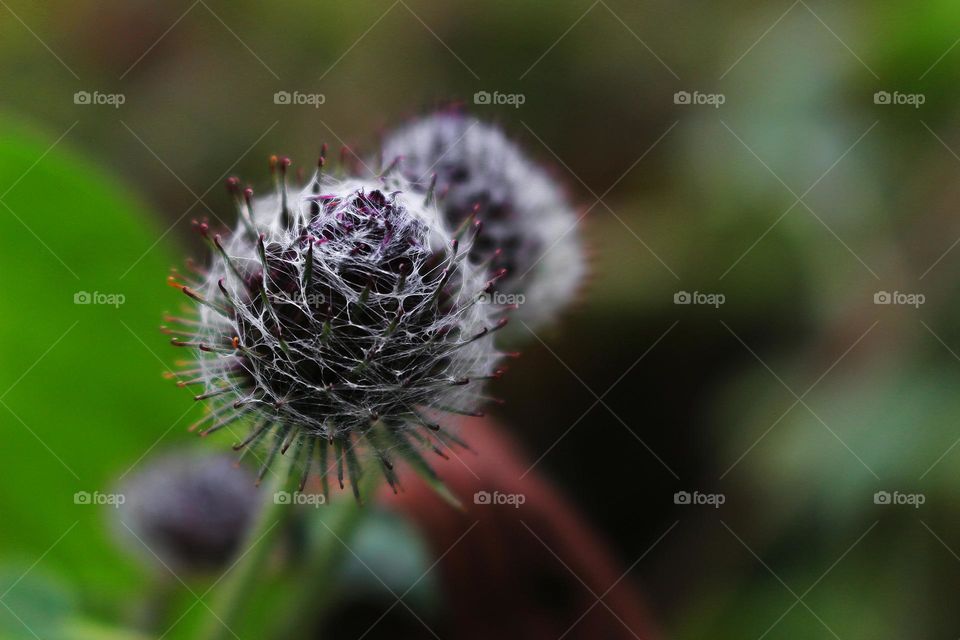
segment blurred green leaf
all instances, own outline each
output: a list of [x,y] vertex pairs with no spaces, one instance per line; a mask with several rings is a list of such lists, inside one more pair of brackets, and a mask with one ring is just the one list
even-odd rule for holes
[[[111,506],[75,503],[75,494],[85,491],[92,501],[112,491],[113,482],[163,438],[171,441],[182,436],[189,400],[158,376],[171,355],[157,329],[163,309],[177,305],[175,292],[162,284],[172,259],[158,240],[163,232],[150,221],[146,208],[115,180],[68,149],[70,135],[58,142],[58,133],[42,133],[0,117],[0,270],[4,275],[4,294],[0,301],[0,420],[3,431],[0,465],[6,478],[17,478],[0,496],[0,510],[9,526],[0,527],[0,559],[14,558],[64,572],[81,584],[95,584],[100,591],[84,595],[116,605],[116,596],[136,578],[131,566],[118,555],[107,533]],[[96,303],[122,300],[122,305]]]
[[34,639],[38,637],[53,640],[65,640],[66,636],[63,630],[64,623],[74,612],[76,604],[75,596],[61,583],[43,573],[33,571],[31,567],[11,565],[0,567],[0,599],[4,606],[0,608],[0,638],[7,640]]

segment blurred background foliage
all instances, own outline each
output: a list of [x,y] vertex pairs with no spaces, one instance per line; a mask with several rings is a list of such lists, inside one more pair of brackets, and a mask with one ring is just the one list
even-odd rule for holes
[[[524,94],[522,107],[471,106],[476,115],[498,120],[563,179],[584,211],[595,276],[560,329],[529,338],[521,360],[496,390],[509,401],[498,415],[599,528],[628,567],[676,521],[680,521],[633,570],[666,637],[956,637],[960,615],[950,604],[960,571],[957,489],[960,345],[956,208],[960,142],[960,8],[954,2],[686,2],[424,2],[169,2],[82,0],[68,5],[6,0],[0,8],[0,105],[0,254],[5,294],[0,302],[0,465],[7,483],[0,494],[0,549],[12,580],[50,548],[35,571],[80,579],[87,606],[107,614],[121,607],[115,596],[142,578],[108,542],[105,510],[74,506],[73,492],[105,490],[149,449],[185,441],[187,398],[155,375],[174,358],[155,329],[161,311],[178,303],[162,282],[168,267],[203,249],[189,231],[191,218],[233,221],[222,178],[234,173],[266,189],[266,156],[280,151],[309,168],[322,142],[371,151],[378,131],[440,100],[465,99],[482,90]],[[674,505],[674,491],[723,492],[727,502],[718,510]],[[79,290],[123,293],[123,307],[73,307],[72,296]],[[727,302],[718,309],[673,304],[679,290],[723,293]],[[877,290],[925,294],[921,308],[874,305]],[[874,505],[877,490],[925,494],[921,508]],[[122,107],[74,105],[76,90],[125,94]],[[321,107],[275,105],[274,91],[324,93]],[[724,94],[721,108],[674,104],[680,90]],[[874,104],[880,90],[923,94],[922,107]]]

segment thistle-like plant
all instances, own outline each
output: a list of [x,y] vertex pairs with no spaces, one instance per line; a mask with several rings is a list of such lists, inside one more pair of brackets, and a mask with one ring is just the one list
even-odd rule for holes
[[491,334],[507,322],[497,309],[479,302],[505,272],[472,262],[467,256],[480,231],[479,224],[451,233],[435,211],[432,190],[417,194],[397,175],[368,180],[327,176],[322,155],[317,172],[299,194],[287,195],[288,159],[270,159],[277,186],[273,195],[257,199],[234,178],[227,182],[238,203],[239,225],[228,237],[213,233],[205,223],[198,223],[200,234],[209,241],[213,256],[210,267],[171,277],[171,283],[199,305],[196,317],[167,318],[174,346],[195,350],[197,360],[178,373],[181,385],[199,385],[203,390],[195,399],[209,402],[207,415],[192,427],[205,436],[244,420],[252,424],[249,433],[235,448],[248,450],[264,443],[261,479],[278,455],[291,455],[301,463],[300,488],[315,469],[326,492],[328,472],[335,468],[342,489],[345,475],[359,498],[357,481],[366,458],[375,459],[389,484],[396,490],[395,456],[402,456],[429,479],[435,476],[419,452],[428,447],[438,453],[461,440],[441,424],[443,413],[478,415],[483,380],[500,375]]
[[252,473],[247,467],[235,465],[231,457],[223,454],[202,454],[191,451],[176,451],[152,460],[125,479],[118,490],[125,499],[116,511],[117,535],[148,564],[165,573],[172,568],[179,572],[201,573],[224,568],[237,550],[261,503],[261,498],[252,489]]
[[389,165],[396,163],[405,179],[422,192],[434,188],[431,173],[436,175],[436,189],[441,196],[440,209],[448,224],[455,226],[472,219],[483,220],[485,233],[470,249],[475,260],[490,260],[495,268],[504,268],[507,274],[496,286],[497,298],[518,306],[514,318],[532,329],[552,322],[576,295],[586,272],[585,252],[578,226],[578,217],[561,185],[541,166],[536,163],[498,127],[467,115],[451,107],[414,120],[387,134],[381,144],[381,161]]

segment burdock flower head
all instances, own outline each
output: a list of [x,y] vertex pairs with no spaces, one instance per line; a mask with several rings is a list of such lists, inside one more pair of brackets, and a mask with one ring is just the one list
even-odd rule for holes
[[382,162],[388,165],[399,164],[400,173],[416,188],[425,191],[431,188],[431,174],[435,173],[441,211],[449,224],[455,226],[474,218],[484,221],[484,235],[472,246],[471,255],[476,260],[491,260],[493,265],[507,270],[506,276],[497,283],[493,299],[516,305],[515,319],[533,329],[553,321],[575,296],[586,272],[584,252],[577,224],[578,218],[563,189],[542,167],[535,163],[497,127],[466,115],[453,107],[415,120],[386,135],[381,148]]
[[318,171],[302,192],[287,196],[287,159],[270,159],[277,183],[276,194],[257,200],[233,178],[227,183],[238,202],[240,222],[236,231],[225,238],[200,223],[200,231],[213,248],[213,261],[207,270],[195,269],[196,283],[177,275],[170,282],[199,304],[197,318],[170,319],[174,345],[197,350],[197,362],[178,374],[191,377],[180,382],[203,386],[197,399],[209,401],[209,413],[196,425],[204,436],[248,418],[253,427],[237,449],[268,442],[261,478],[278,454],[292,453],[302,464],[301,489],[314,467],[326,483],[327,471],[335,467],[342,488],[345,470],[355,493],[364,455],[376,459],[390,485],[397,489],[392,459],[399,454],[423,473],[432,473],[418,452],[425,447],[436,450],[460,440],[441,425],[443,413],[478,415],[479,389],[485,379],[499,375],[491,333],[505,324],[499,310],[480,302],[503,272],[473,263],[467,255],[480,227],[450,232],[433,209],[432,193],[412,193],[399,178],[341,179],[325,175],[322,155]]
[[252,473],[245,467],[236,465],[230,456],[177,451],[156,458],[127,478],[119,489],[125,499],[117,511],[117,535],[151,566],[159,563],[168,569],[200,573],[223,567],[233,555],[261,504],[261,499],[252,489]]

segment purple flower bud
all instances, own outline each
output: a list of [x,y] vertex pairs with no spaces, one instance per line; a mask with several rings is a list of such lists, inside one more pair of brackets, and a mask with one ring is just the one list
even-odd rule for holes
[[397,488],[392,459],[397,454],[430,473],[418,450],[459,441],[436,422],[443,413],[477,415],[482,381],[498,374],[494,367],[499,357],[490,335],[506,323],[495,306],[482,303],[498,274],[490,275],[466,258],[474,235],[447,233],[428,196],[404,191],[406,184],[400,179],[365,180],[329,178],[320,171],[300,193],[288,198],[285,175],[289,161],[273,161],[280,174],[276,194],[258,200],[232,180],[227,187],[237,196],[241,223],[227,238],[212,233],[203,224],[200,229],[213,248],[213,261],[194,284],[174,279],[173,283],[200,306],[197,320],[183,320],[172,343],[195,350],[198,360],[187,369],[185,383],[203,387],[196,399],[209,402],[210,412],[197,426],[203,436],[247,421],[252,429],[237,448],[268,442],[260,477],[278,455],[290,453],[301,463],[301,488],[315,469],[324,480],[335,467],[342,488],[345,469],[355,491],[363,457],[374,457],[390,484]]
[[178,452],[158,457],[130,475],[118,489],[124,498],[117,510],[117,533],[127,546],[150,565],[160,565],[162,571],[205,572],[224,567],[234,554],[259,505],[259,498],[253,486],[253,474],[247,468],[236,465],[231,456]]
[[484,230],[471,250],[471,257],[478,262],[489,261],[493,268],[507,268],[507,274],[497,285],[492,300],[504,304],[517,304],[515,319],[535,328],[552,322],[576,295],[586,271],[584,251],[577,224],[578,217],[562,187],[540,166],[535,163],[497,127],[449,108],[413,121],[388,134],[383,142],[381,152],[384,163],[398,167],[401,174],[419,190],[426,190],[434,174],[442,214],[452,229],[468,221],[479,220]]

